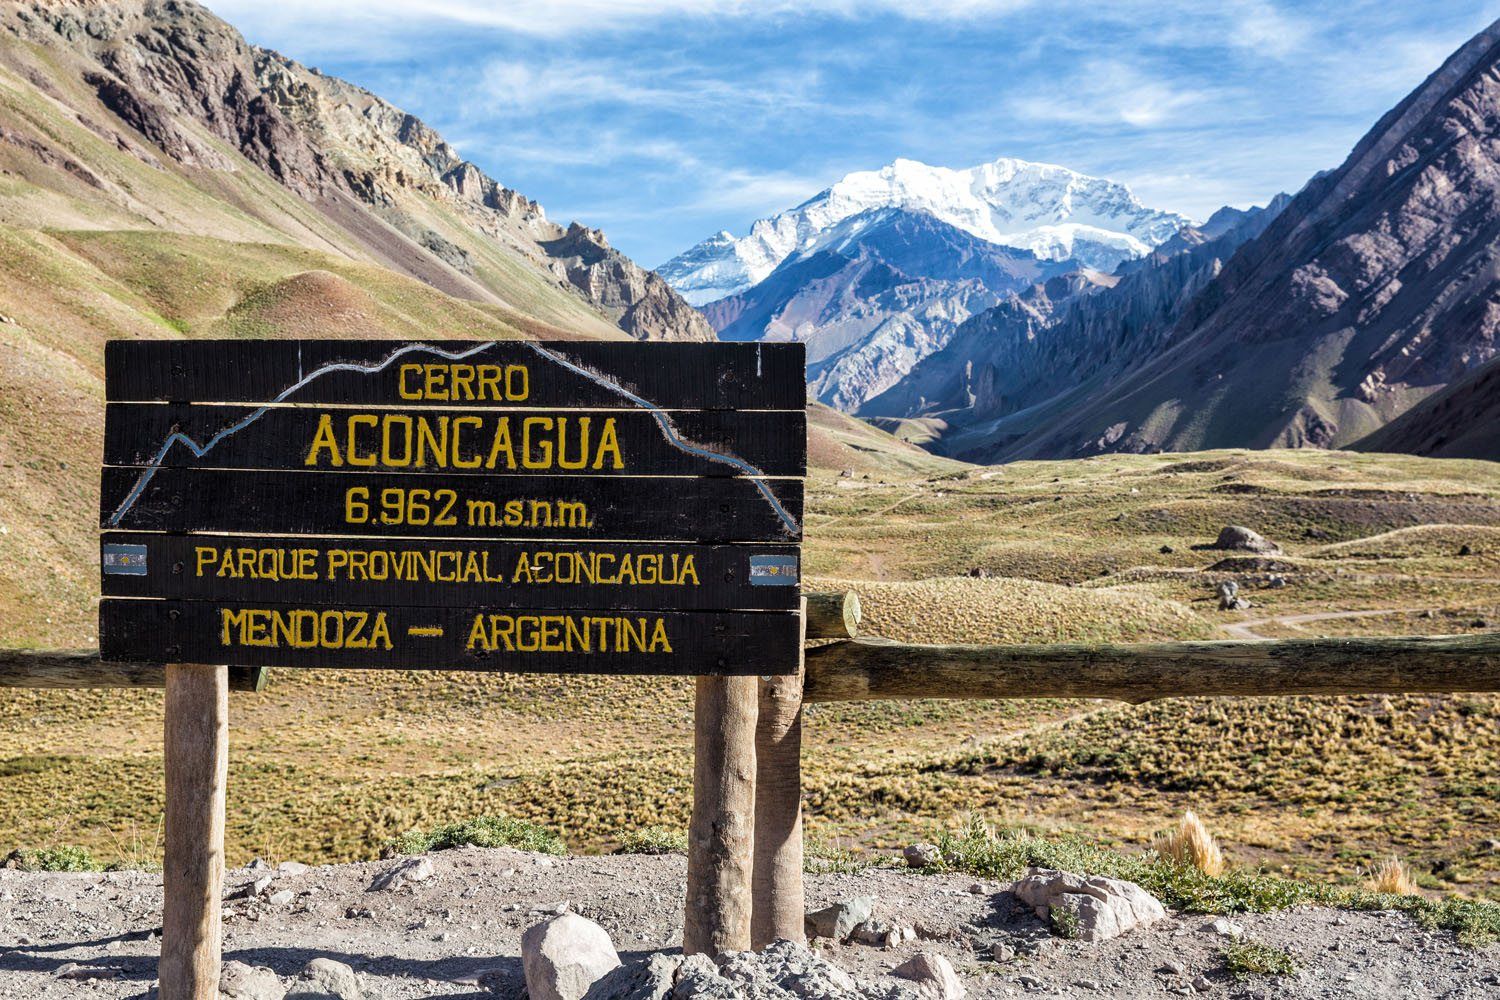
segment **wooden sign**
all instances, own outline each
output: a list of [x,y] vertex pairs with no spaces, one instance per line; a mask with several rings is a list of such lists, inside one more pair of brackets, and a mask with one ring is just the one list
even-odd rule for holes
[[106,425],[101,492],[101,653],[114,660],[253,665],[763,675],[795,669],[805,433],[802,345],[479,342],[214,341],[116,341],[106,350]]

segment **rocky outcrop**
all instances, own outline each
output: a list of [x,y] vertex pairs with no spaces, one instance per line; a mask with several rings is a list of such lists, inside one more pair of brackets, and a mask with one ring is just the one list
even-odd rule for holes
[[664,281],[610,247],[597,231],[586,229],[587,252],[581,252],[574,231],[549,221],[539,205],[484,174],[421,121],[362,89],[253,45],[203,7],[185,0],[131,0],[103,5],[74,0],[33,0],[0,10],[0,42],[9,36],[66,53],[105,114],[120,122],[122,142],[157,151],[168,162],[187,169],[230,172],[243,168],[230,150],[312,205],[375,260],[459,297],[510,305],[511,288],[498,285],[488,264],[503,259],[531,270],[533,284],[566,289],[634,337],[654,339],[712,340],[712,329]]
[[1500,359],[1496,359],[1423,401],[1374,433],[1350,446],[1356,450],[1379,452],[1399,452],[1433,457],[1486,459],[1500,462]]
[[1105,941],[1164,918],[1167,913],[1159,901],[1135,883],[1101,876],[1084,876],[1056,870],[1034,870],[1016,884],[1014,891],[1018,899],[1032,907],[1039,918],[1050,923],[1054,931],[1064,937],[1092,942]]

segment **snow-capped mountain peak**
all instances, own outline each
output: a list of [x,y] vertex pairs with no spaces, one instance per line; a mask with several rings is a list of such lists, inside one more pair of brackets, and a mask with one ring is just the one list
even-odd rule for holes
[[1072,259],[1085,266],[1109,272],[1123,260],[1138,258],[1191,222],[1183,215],[1146,208],[1124,184],[1081,174],[1062,166],[1005,158],[966,169],[938,167],[903,158],[875,171],[855,171],[794,209],[755,222],[743,238],[722,230],[657,269],[690,302],[700,305],[749,288],[767,276],[789,255],[813,244],[822,232],[851,216],[884,206],[924,212],[986,241],[1030,251],[1043,260]]

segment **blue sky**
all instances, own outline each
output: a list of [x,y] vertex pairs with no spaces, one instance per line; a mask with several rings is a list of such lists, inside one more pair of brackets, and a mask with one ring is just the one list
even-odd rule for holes
[[722,227],[741,234],[753,219],[797,204],[851,170],[876,168],[900,156],[960,168],[1004,155],[1056,163],[1127,182],[1146,203],[1201,218],[1220,205],[1259,203],[1338,163],[1374,121],[1500,11],[1476,1],[1323,3],[1018,0],[550,0],[207,0],[252,41],[362,85],[429,122],[488,174],[542,203],[551,218],[602,226],[616,246],[651,267]]

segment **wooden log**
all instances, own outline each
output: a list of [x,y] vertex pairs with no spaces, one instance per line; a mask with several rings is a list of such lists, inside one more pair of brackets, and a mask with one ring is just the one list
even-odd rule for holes
[[[26,650],[0,649],[0,688],[162,688],[165,684],[165,670],[161,665],[133,664],[103,661],[95,650]],[[228,676],[229,691],[261,692],[267,684],[270,670],[264,667],[231,667]]]
[[758,950],[782,939],[805,944],[804,929],[803,843],[801,801],[801,775],[802,675],[800,668],[797,674],[761,679],[755,744],[756,766],[754,848],[751,937],[752,946]]
[[909,645],[874,639],[845,641],[807,650],[804,700],[810,702],[887,699],[1080,697],[1140,703],[1168,697],[1215,696],[1345,695],[1375,693],[1500,692],[1500,633],[1469,636],[1325,638],[1300,640],[1175,642],[1146,644],[962,645]]
[[165,804],[163,876],[164,893],[161,953],[158,970],[161,1000],[211,1000],[219,996],[227,743],[227,667],[174,664],[167,666],[164,735]]
[[683,953],[712,955],[749,949],[751,938],[751,891],[755,796],[755,743],[758,677],[699,676],[696,680],[693,807],[689,832],[687,887],[683,940]]
[[806,639],[834,639],[853,638],[857,636],[862,615],[861,603],[855,591],[810,593],[806,595]]

